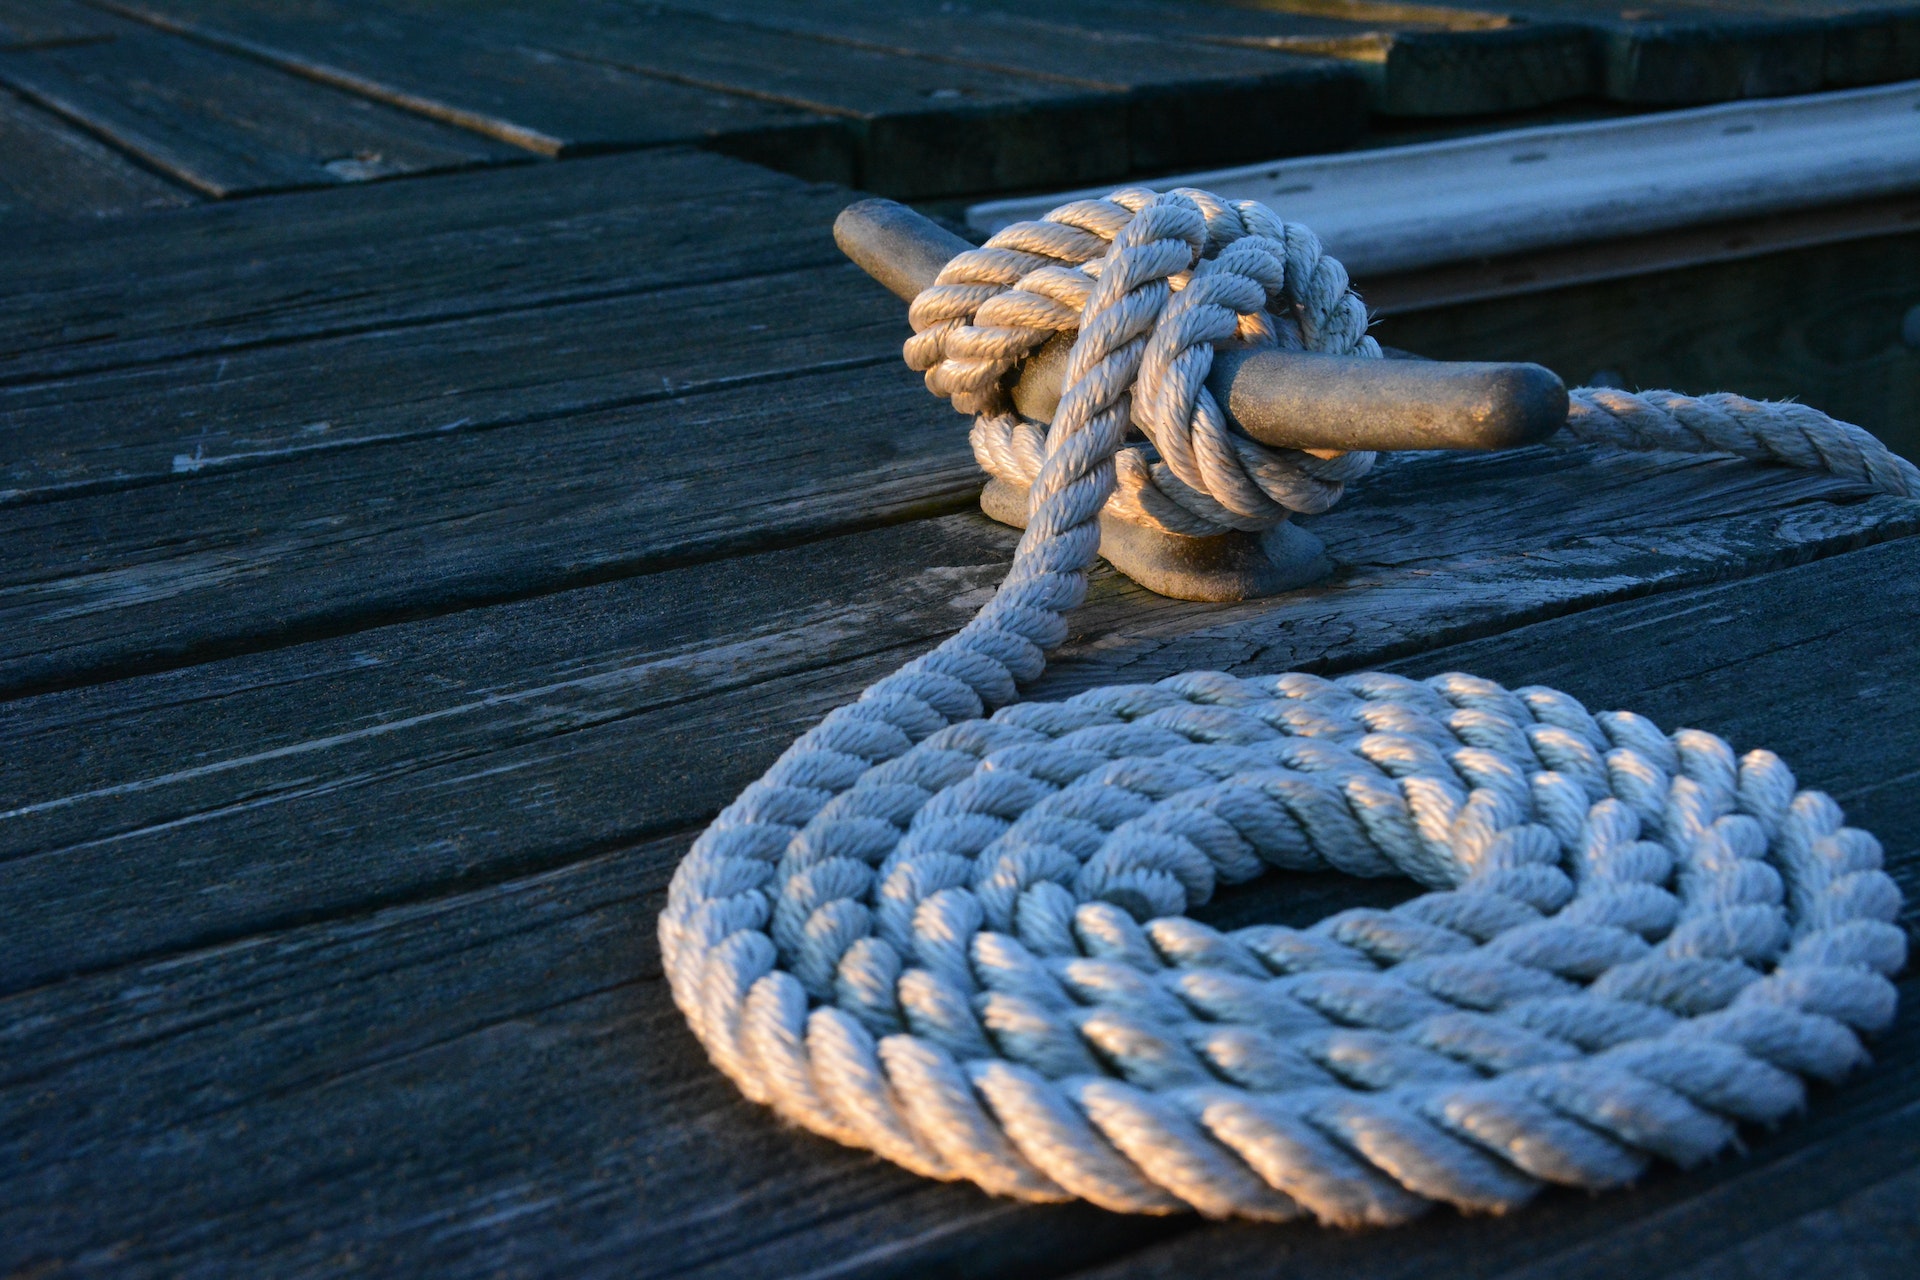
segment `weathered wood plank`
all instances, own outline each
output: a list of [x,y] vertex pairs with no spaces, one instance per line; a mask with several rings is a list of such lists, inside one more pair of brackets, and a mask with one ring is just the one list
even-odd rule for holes
[[[1021,1206],[913,1179],[881,1163],[786,1128],[743,1101],[701,1059],[659,980],[651,924],[684,835],[592,856],[555,870],[24,992],[2,1002],[0,1260],[15,1268],[81,1260],[106,1275],[245,1267],[289,1276],[333,1269],[344,1256],[369,1269],[446,1275],[627,1272],[642,1255],[651,1274],[1049,1275],[1100,1261],[1157,1235],[1170,1241],[1115,1264],[1120,1275],[1187,1275],[1263,1269],[1408,1278],[1473,1257],[1479,1273],[1613,1276],[1708,1263],[1754,1227],[1896,1203],[1920,1146],[1920,981],[1904,982],[1902,1020],[1878,1045],[1879,1063],[1839,1090],[1817,1090],[1809,1115],[1773,1135],[1752,1134],[1750,1153],[1600,1198],[1554,1194],[1509,1219],[1434,1218],[1390,1232],[1349,1235],[1309,1227],[1208,1227]],[[1920,688],[1905,677],[1911,617],[1920,602],[1920,540],[1911,539],[1757,577],[1612,605],[1417,657],[1400,666],[1417,673],[1460,667],[1515,682],[1547,680],[1602,705],[1623,705],[1775,748],[1886,838],[1915,923],[1920,863],[1920,798],[1906,782],[1920,766]],[[1864,726],[1878,749],[1856,749]]]
[[[844,188],[814,187],[755,166],[692,151],[665,150],[572,162],[559,182],[541,167],[524,166],[201,207],[176,218],[74,229],[38,228],[17,240],[20,251],[0,259],[0,384],[12,384],[320,337],[337,336],[632,294],[679,284],[747,279],[792,268],[842,262],[827,228],[849,196]],[[138,260],[140,272],[106,277],[100,263]]]
[[[103,379],[133,383],[130,397],[96,399],[93,381],[15,390],[47,411],[10,419],[42,482],[108,485],[174,475],[141,498],[149,549],[125,556],[87,502],[118,502],[111,494],[12,505],[4,519],[42,532],[15,544],[12,603],[40,614],[63,576],[83,594],[55,607],[76,623],[111,596],[167,606],[185,632],[123,635],[141,652],[252,643],[267,631],[352,627],[372,619],[536,592],[771,538],[802,536],[958,506],[976,483],[957,419],[918,392],[894,360],[898,308],[846,266],[778,280],[738,278],[758,266],[836,257],[824,228],[845,192],[812,193],[790,180],[740,182],[744,165],[708,161],[734,190],[662,197],[658,175],[613,214],[439,236],[416,228],[404,253],[364,253],[365,233],[340,247],[340,226],[325,224],[314,272],[294,273],[282,257],[206,253],[220,226],[147,274],[140,313],[190,328],[169,306],[236,275],[246,287],[211,307],[285,329],[290,318],[245,297],[262,278],[311,330],[335,280],[358,325],[330,318],[337,341],[283,350],[235,342],[203,319],[189,330],[220,356]],[[265,437],[251,460],[295,468],[226,493],[205,465],[221,448],[193,440],[198,426],[228,421]],[[330,578],[341,568],[362,585],[299,599],[304,572],[285,562],[263,576],[238,561],[276,546]],[[57,309],[21,306],[21,325],[48,335],[40,346],[100,362],[102,344],[69,334]],[[101,286],[81,273],[66,301],[97,334],[141,333],[121,315],[88,310]],[[593,258],[529,282],[513,253],[533,241],[557,262],[571,245],[595,244]],[[364,279],[382,258],[400,279],[371,333]],[[419,330],[419,313],[453,306],[485,317],[477,326]],[[247,578],[283,600],[249,616],[232,590]],[[504,351],[531,388],[515,401],[489,367]],[[664,325],[675,331],[650,360],[630,355],[632,343]],[[702,276],[733,280],[664,299],[657,285]],[[756,225],[777,221],[811,230],[762,246]],[[346,440],[379,449],[328,449],[330,412],[343,415]],[[125,593],[135,578],[171,575],[163,560],[188,574]],[[600,300],[580,314],[556,303],[569,292]],[[131,535],[142,518],[118,508],[110,525]],[[819,481],[811,500],[790,486],[795,471]],[[602,407],[561,417],[567,399]],[[628,531],[605,540],[603,517]],[[457,404],[444,393],[477,382]],[[418,373],[438,362],[442,380]]]
[[169,36],[125,24],[112,39],[0,53],[0,82],[108,139],[149,164],[216,198],[505,162],[526,156],[524,152]]
[[1917,299],[1914,282],[1920,279],[1920,233],[1909,231],[1643,275],[1524,293],[1525,278],[1510,281],[1514,296],[1386,315],[1376,327],[1381,340],[1443,359],[1535,360],[1557,370],[1569,381],[1695,391],[1728,390],[1759,398],[1794,398],[1867,428],[1908,457],[1920,457],[1920,351],[1902,341],[1902,321]]
[[118,154],[51,116],[0,91],[0,217],[11,221],[28,218],[102,218],[149,210],[184,207],[195,202],[191,193],[134,165]]
[[[1358,0],[1054,0],[1044,9],[1047,20],[1101,34],[1122,33],[1171,42],[1197,42],[1215,48],[1259,49],[1299,56],[1319,56],[1345,60],[1366,78],[1372,108],[1384,114],[1409,117],[1445,117],[1520,111],[1595,94],[1599,85],[1591,35],[1576,25],[1548,20],[1516,23],[1505,5],[1386,3]],[[1032,12],[1021,0],[980,0],[975,7],[1004,12]]]
[[[1920,1255],[1920,1216],[1913,1211],[1920,1202],[1920,1151],[1908,1156],[1913,1166],[1829,1205],[1771,1227],[1772,1217],[1756,1225],[1756,1232],[1716,1255],[1676,1273],[1676,1280],[1731,1280],[1770,1273],[1785,1276],[1828,1273],[1868,1280],[1898,1280],[1909,1275]],[[1835,1161],[1852,1158],[1853,1152],[1835,1152]],[[1871,1134],[1865,1136],[1867,1145],[1880,1147]],[[1813,1169],[1795,1173],[1818,1175]]]
[[[1337,119],[1324,110],[1309,110],[1302,83],[1313,74],[1311,61],[1263,49],[1239,49],[1116,30],[1089,31],[1062,22],[1053,7],[1004,12],[980,6],[958,9],[880,4],[865,0],[676,0],[668,7],[722,20],[746,43],[768,28],[938,64],[985,67],[1035,77],[1063,92],[1078,90],[1124,95],[1110,110],[1124,113],[1130,172],[1161,173],[1200,153],[1264,158],[1347,146],[1362,121],[1357,84]],[[1289,22],[1334,41],[1353,38],[1360,29],[1340,20],[1308,17]]]
[[[1662,106],[1784,95],[1905,79],[1920,75],[1920,6],[1896,0],[1691,0],[1649,8],[1584,0],[1520,0],[1502,7],[1529,20],[1574,24],[1590,32],[1598,56],[1602,91],[1615,101]],[[1452,0],[1436,0],[1441,7],[1467,7]]]
[[773,387],[735,386],[707,394],[495,430],[416,437],[373,449],[291,455],[274,467],[205,471],[130,490],[0,508],[0,533],[13,553],[0,574],[0,617],[10,631],[0,663],[0,689],[55,686],[404,617],[528,595],[750,548],[960,508],[980,486],[960,418],[926,396],[915,375],[891,362],[792,378]]
[[[849,1255],[882,1223],[899,1242],[899,1216],[923,1223],[917,1256],[982,1266],[1081,1261],[1088,1253],[1047,1226],[1099,1221],[1089,1210],[1007,1225],[1005,1210],[968,1191],[927,1183],[775,1124],[755,1123],[704,1063],[664,993],[651,931],[667,870],[684,840],[598,857],[576,870],[369,917],[344,933],[322,928],[263,938],[177,964],[142,996],[120,983],[121,1009],[108,1008],[108,984],[70,990],[61,1010],[15,1001],[6,1009],[11,1089],[0,1095],[8,1160],[0,1260],[10,1268],[120,1248],[116,1265],[179,1271],[246,1255],[254,1267],[292,1276],[331,1270],[345,1249],[375,1271],[610,1274],[673,1274],[744,1249],[777,1255],[800,1233],[823,1229]],[[123,1076],[159,1110],[119,1116],[69,1083],[91,1061]],[[146,1208],[127,1218],[112,1172],[145,1168]],[[1096,1258],[1139,1234],[1119,1230]],[[247,1073],[229,1053],[249,1040]]]
[[[1606,120],[1544,126],[1179,175],[1159,185],[1202,188],[1226,198],[1259,200],[1314,228],[1325,246],[1359,279],[1693,226],[1914,193],[1920,185],[1920,86],[1901,84],[1755,103],[1745,102]],[[1022,219],[1038,217],[1079,192],[985,202],[967,209],[968,222],[984,236]]]
[[[1399,12],[1482,21],[1495,9],[1512,25],[1472,34],[1397,35],[1394,52],[1407,45],[1407,57],[1459,62],[1476,40],[1486,44],[1544,29],[1582,41],[1592,93],[1637,106],[1679,106],[1744,98],[1763,98],[1907,79],[1920,75],[1920,7],[1874,0],[1692,0],[1645,9],[1599,0],[1524,0],[1493,7],[1457,0],[1411,6],[1340,0],[1224,0],[1228,7],[1290,12],[1380,13],[1388,22]],[[1432,115],[1427,96],[1408,95],[1381,105],[1404,115]],[[1495,109],[1531,106],[1518,98]],[[1395,82],[1388,64],[1388,87]]]
[[1920,224],[1920,192],[1904,195],[1565,247],[1489,261],[1481,260],[1386,276],[1369,276],[1364,285],[1370,312],[1376,316],[1425,310],[1717,263],[1746,261],[1777,253],[1899,234]]
[[[0,827],[0,897],[40,904],[0,956],[0,987],[14,987],[292,920],[412,896],[452,879],[496,876],[700,820],[758,772],[804,725],[960,623],[1003,569],[1014,535],[975,516],[960,516],[666,572],[142,678],[4,704],[0,733],[22,748]],[[1221,607],[1164,600],[1103,572],[1045,692],[1196,667],[1284,668],[1368,662],[1614,599],[1765,568],[1920,529],[1920,505],[1891,499],[1834,505],[1835,485],[1747,466],[1534,450],[1489,458],[1404,458],[1315,525],[1346,569],[1334,584],[1276,600]],[[293,616],[311,583],[277,566],[275,606]],[[212,609],[248,609],[243,580],[205,594]],[[391,589],[401,609],[428,590],[401,581]],[[355,575],[397,577],[371,556]]]
[[[698,556],[957,506],[973,481],[958,423],[885,359],[884,325],[834,337],[826,326],[812,361],[879,361],[879,366],[823,372],[768,390],[737,388],[687,401],[617,408],[492,431],[419,434],[469,412],[433,419],[429,405],[387,430],[378,417],[363,418],[365,437],[398,436],[377,450],[286,452],[286,439],[329,417],[304,411],[298,352],[280,361],[281,382],[239,387],[232,402],[254,419],[276,402],[274,472],[196,470],[195,446],[165,434],[180,401],[157,400],[154,433],[129,432],[129,443],[148,448],[144,475],[184,458],[180,477],[136,492],[6,508],[0,519],[20,557],[4,581],[13,644],[0,673],[9,688],[49,687],[426,611],[513,597]],[[734,343],[722,332],[707,377],[716,382],[791,367],[765,344]],[[467,240],[427,237],[426,245],[465,280],[473,279]],[[812,438],[814,466],[792,468],[794,431],[828,422],[836,429]],[[1683,306],[1650,309],[1682,336],[1713,332]],[[58,471],[69,439],[51,427],[31,455]],[[56,389],[84,424],[97,406],[76,386]],[[185,386],[217,384],[224,372],[216,361],[186,370]],[[345,343],[358,356],[407,348],[382,341]],[[350,297],[364,271],[328,264]],[[618,352],[585,357],[588,370],[615,367]],[[770,334],[793,333],[791,324],[769,314]],[[77,449],[101,438],[99,427],[78,432]],[[822,224],[837,196],[813,206]],[[1653,331],[1643,315],[1631,316],[1637,334]],[[112,460],[103,474],[137,469]],[[838,317],[874,314],[853,304]],[[1471,354],[1506,354],[1491,342]],[[92,420],[118,423],[121,409]]]
[[696,141],[722,133],[778,131],[790,171],[812,178],[851,182],[851,147],[840,131],[819,128],[823,118],[791,107],[568,59],[496,37],[470,21],[471,14],[337,0],[97,0],[104,8],[280,67],[285,70],[552,156]]
[[[768,26],[746,26],[664,8],[640,10],[613,3],[580,3],[557,23],[548,8],[522,0],[489,0],[489,17],[522,38],[570,56],[848,117],[859,141],[856,185],[884,194],[917,197],[1033,186],[1072,171],[1098,182],[1137,170],[1126,94],[1059,77],[1077,75],[1070,62],[1043,76],[970,60],[902,56],[882,45],[817,39]],[[1274,69],[1271,88],[1255,114],[1286,112],[1298,118],[1292,125],[1262,124],[1258,140],[1305,146],[1343,145],[1357,135],[1365,112],[1356,78],[1332,66]],[[1168,163],[1180,142],[1159,129],[1143,160]],[[778,152],[755,147],[734,152],[778,164]]]
[[[745,759],[771,759],[785,734],[966,620],[969,598],[995,580],[1011,539],[980,519],[925,522],[809,548],[697,567],[299,648],[283,664],[266,655],[168,674],[119,690],[5,704],[6,741],[21,745],[51,734],[9,771],[4,873],[50,910],[76,892],[106,934],[75,952],[49,933],[7,962],[13,980],[176,946],[181,939],[250,932],[255,918],[301,918],[379,899],[413,896],[449,879],[497,876],[684,824],[717,807]],[[109,854],[131,866],[148,860],[133,847],[158,840],[155,857],[181,871],[175,843],[213,835],[221,870],[209,878],[186,872],[212,896],[141,921],[127,914],[110,884],[83,885],[64,869]],[[116,732],[105,756],[97,753],[101,723],[127,726],[143,720],[160,738]],[[898,577],[874,571],[890,548],[902,558]],[[697,740],[674,726],[705,725]],[[716,759],[716,737],[734,748]],[[209,697],[204,717],[187,710]]]
[[[430,26],[442,7],[429,0],[375,13],[353,0],[306,0],[294,10],[256,0],[110,0],[120,8],[309,74],[545,150],[725,135],[727,148],[805,175],[848,181],[900,196],[1067,184],[1078,167],[1090,182],[1136,172],[1343,147],[1360,125],[1353,90],[1363,82],[1375,111],[1405,118],[1514,112],[1602,93],[1635,105],[1673,105],[1876,83],[1920,75],[1920,8],[1846,0],[1700,0],[1654,12],[1563,0],[1513,6],[1275,0],[1207,4],[1173,0],[1056,0],[1037,12],[1022,0],[982,0],[963,13],[904,11],[853,0],[810,6],[795,0],[681,0],[643,10],[602,0],[536,9],[521,0],[460,8],[462,31],[444,53],[424,58],[393,32],[411,22]],[[531,48],[634,71],[665,86],[879,122],[769,141],[762,132],[782,122],[711,119],[693,102],[683,132],[663,135],[583,113],[563,79],[529,93],[513,66]],[[876,86],[959,96],[912,106],[871,95]],[[1109,93],[1104,119],[1069,101],[1077,90]],[[1026,94],[1025,112],[984,110],[1002,94]],[[690,14],[723,19],[733,35],[705,34]],[[936,66],[947,67],[942,84],[921,83]],[[631,41],[623,33],[638,23],[649,33]],[[950,127],[971,114],[971,131]]]
[[75,0],[0,0],[0,50],[5,50],[110,38],[112,31],[112,21]]
[[[1670,106],[1783,95],[1895,81],[1920,75],[1920,8],[1901,0],[1694,0],[1651,8],[1584,0],[1525,0],[1488,7],[1471,0],[1441,0],[1417,7],[1441,14],[1452,10],[1466,20],[1484,18],[1488,8],[1497,9],[1511,25],[1500,33],[1544,26],[1585,41],[1593,92],[1619,102],[1644,106]],[[1389,12],[1409,6],[1306,0],[1225,0],[1244,7]],[[1436,52],[1450,51],[1447,44],[1437,42]]]
[[[438,40],[402,41],[387,32],[445,25],[446,8],[429,0],[370,13],[365,0],[309,0],[293,9],[256,0],[113,0],[121,11],[265,58],[306,74],[550,151],[712,137],[723,150],[806,176],[832,178],[896,196],[938,195],[1120,177],[1137,169],[1178,165],[1186,154],[1252,156],[1348,144],[1365,125],[1364,85],[1352,68],[1322,59],[1233,54],[1175,86],[1116,81],[1101,43],[1069,30],[1049,35],[1060,56],[1035,69],[1033,56],[984,58],[925,56],[887,41],[826,39],[773,24],[722,22],[686,9],[585,0],[558,6],[503,0],[461,5],[452,56],[469,58],[472,80],[439,67]],[[580,122],[588,89],[555,83],[529,95],[480,51],[580,68],[585,81],[609,68],[639,80],[783,110],[784,118],[758,121],[737,111],[692,119],[680,133],[663,136],[647,122],[640,132],[603,112]],[[830,130],[795,133],[774,126],[825,118],[839,122]],[[1241,119],[1233,130],[1187,128],[1207,115]]]
[[[1058,4],[1002,10],[988,5],[940,8],[899,6],[867,0],[667,0],[656,7],[714,18],[739,29],[744,40],[757,28],[788,32],[929,61],[998,68],[1092,89],[1115,91],[1154,85],[1187,85],[1194,80],[1260,77],[1291,63],[1254,50],[1219,47],[1120,30],[1087,32],[1061,20],[1067,10]],[[1365,28],[1336,18],[1289,15],[1305,32],[1331,37],[1352,36]]]
[[770,383],[809,369],[897,362],[901,323],[898,303],[870,288],[850,287],[858,269],[842,264],[727,281],[624,291],[615,297],[365,329],[334,337],[243,346],[234,352],[0,387],[0,419],[11,447],[0,465],[0,504],[37,501],[126,487],[212,469],[272,465],[306,454],[405,442],[453,432],[475,432],[701,394],[745,381]]

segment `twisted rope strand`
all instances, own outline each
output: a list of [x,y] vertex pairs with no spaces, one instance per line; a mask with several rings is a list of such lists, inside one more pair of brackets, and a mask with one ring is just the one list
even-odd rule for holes
[[1690,398],[1671,391],[1628,392],[1606,388],[1579,388],[1571,391],[1567,435],[1574,440],[1640,450],[1665,450],[1694,453],[1726,452],[1751,459],[1828,472],[1895,496],[1920,497],[1920,468],[1895,454],[1869,432],[1794,402],[1763,402],[1725,393]]
[[[916,303],[909,357],[935,387],[981,411],[973,435],[984,466],[1031,486],[1032,515],[1002,588],[965,628],[811,728],[713,821],[676,871],[659,932],[673,995],[714,1062],[750,1098],[811,1129],[924,1174],[1030,1200],[1081,1198],[1115,1210],[1371,1224],[1402,1222],[1438,1202],[1477,1212],[1513,1209],[1549,1183],[1599,1189],[1629,1183],[1658,1158],[1691,1165],[1725,1149],[1741,1123],[1776,1123],[1803,1104],[1804,1078],[1838,1079],[1865,1057],[1859,1037],[1889,1024],[1907,944],[1878,843],[1771,755],[1620,712],[1592,713],[1566,694],[1451,674],[1435,677],[1188,674],[1047,703],[1017,703],[1084,595],[1103,506],[1113,501],[1218,529],[1328,506],[1371,458],[1306,459],[1232,436],[1203,385],[1216,343],[1257,340],[1376,354],[1342,270],[1304,229],[1201,192],[1126,192],[1069,205],[960,257]],[[1914,497],[1916,472],[1863,433],[1798,406],[1585,389],[1574,393],[1573,435],[1633,447],[1714,449],[1814,466]],[[1183,914],[1218,891],[1277,869],[1411,877],[1430,891],[1396,908],[1343,911],[1310,928],[1213,929]],[[1021,356],[1068,327],[1077,331],[1059,410],[1046,431],[1005,411],[998,388]]]
[[1173,301],[1160,312],[1136,384],[1145,390],[1124,424],[1146,438],[1117,450],[1114,509],[1131,520],[1166,531],[1203,536],[1229,529],[1264,531],[1295,513],[1318,513],[1337,503],[1345,483],[1369,471],[1374,455],[1361,451],[1330,460],[1297,450],[1271,448],[1231,430],[1205,382],[1217,343],[1310,350],[1378,358],[1381,349],[1366,333],[1366,312],[1338,261],[1326,255],[1310,229],[1283,222],[1255,201],[1227,203],[1209,193],[1185,189],[1164,196],[1130,187],[1105,199],[1064,205],[1040,220],[1006,227],[979,249],[956,256],[909,309],[915,333],[904,349],[909,366],[924,373],[930,390],[977,417],[972,439],[977,460],[989,474],[1020,487],[1031,486],[1045,457],[1043,429],[1008,411],[1007,376],[1049,337],[1079,330],[1114,237],[1148,206],[1171,197],[1199,214],[1203,227],[1199,259],[1167,277]]

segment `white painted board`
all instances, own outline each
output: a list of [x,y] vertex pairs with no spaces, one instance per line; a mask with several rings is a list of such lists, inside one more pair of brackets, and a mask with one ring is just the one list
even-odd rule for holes
[[[1288,220],[1308,224],[1355,276],[1362,277],[1920,190],[1920,80],[1859,90],[1737,103],[1617,120],[1516,130],[1433,143],[1305,158],[1170,177],[1149,184],[1161,190],[1186,185],[1267,203]],[[1104,188],[972,205],[967,221],[983,233],[1042,214],[1069,198],[1106,194]]]

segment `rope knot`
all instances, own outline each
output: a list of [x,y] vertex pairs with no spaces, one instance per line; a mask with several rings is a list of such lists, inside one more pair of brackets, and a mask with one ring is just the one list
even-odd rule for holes
[[[1227,202],[1194,188],[1159,193],[1128,187],[1102,200],[1068,203],[1039,220],[1005,227],[980,248],[955,257],[909,308],[914,335],[904,347],[908,365],[924,374],[930,391],[978,417],[972,436],[976,458],[990,476],[1031,490],[1050,446],[1048,427],[1014,413],[1009,392],[1020,365],[1051,338],[1105,325],[1085,349],[1110,351],[1146,339],[1128,385],[1108,387],[1109,400],[1129,397],[1124,437],[1113,458],[1114,488],[1106,503],[1123,518],[1164,531],[1194,536],[1269,529],[1291,514],[1325,511],[1370,464],[1371,454],[1355,454],[1337,461],[1258,443],[1231,426],[1206,385],[1215,349],[1272,347],[1378,357],[1379,345],[1366,336],[1367,316],[1338,262],[1325,255],[1312,232],[1251,201]],[[1085,370],[1068,369],[1069,385]]]

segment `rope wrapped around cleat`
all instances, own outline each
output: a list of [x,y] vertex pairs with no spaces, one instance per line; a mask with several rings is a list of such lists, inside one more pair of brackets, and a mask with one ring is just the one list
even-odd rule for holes
[[[1029,1200],[1084,1199],[1115,1210],[1369,1224],[1401,1222],[1435,1203],[1504,1212],[1551,1183],[1598,1189],[1628,1183],[1657,1159],[1692,1165],[1727,1148],[1741,1123],[1776,1123],[1802,1105],[1805,1079],[1836,1080],[1865,1059],[1860,1037],[1890,1023],[1906,945],[1879,845],[1771,753],[1585,706],[1550,688],[1509,689],[1472,677],[1186,675],[1044,703],[1018,702],[1083,597],[1105,504],[1218,529],[1326,507],[1371,461],[1272,451],[1229,431],[1202,385],[1215,343],[1260,341],[1377,355],[1344,273],[1305,229],[1204,193],[1127,190],[1009,229],[953,264],[914,306],[909,359],[937,392],[982,415],[974,437],[984,463],[1031,485],[1031,516],[1004,584],[968,626],[806,732],[698,838],[674,877],[659,933],[673,994],[714,1063],[751,1099],[810,1129],[927,1175]],[[1888,491],[1920,496],[1920,474],[1861,431],[1799,406],[1575,390],[1572,433],[1631,447],[1726,450],[1831,470]],[[1276,870],[1408,877],[1429,891],[1394,909],[1343,911],[1310,928],[1213,929],[1184,914],[1220,889]],[[1077,332],[1052,427],[1020,422],[1000,399],[1007,373],[1049,335]]]

